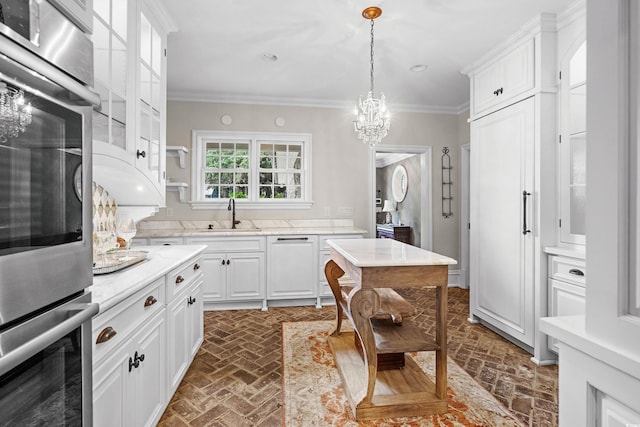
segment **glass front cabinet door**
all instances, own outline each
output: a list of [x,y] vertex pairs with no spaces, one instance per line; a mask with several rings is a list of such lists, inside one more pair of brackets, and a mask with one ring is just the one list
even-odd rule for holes
[[559,167],[560,187],[559,198],[560,202],[559,239],[561,244],[580,245],[585,245],[586,168],[586,97],[587,93],[586,74],[586,42],[582,42],[563,62],[561,69],[561,125]]

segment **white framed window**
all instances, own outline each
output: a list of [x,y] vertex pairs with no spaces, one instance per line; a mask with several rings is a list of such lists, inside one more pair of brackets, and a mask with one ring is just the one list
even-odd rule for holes
[[233,198],[245,208],[266,209],[275,209],[284,208],[303,209],[312,207],[311,188],[311,143],[313,137],[309,134],[214,131],[193,130],[192,135],[192,185],[191,204],[194,209],[227,209],[229,199]]

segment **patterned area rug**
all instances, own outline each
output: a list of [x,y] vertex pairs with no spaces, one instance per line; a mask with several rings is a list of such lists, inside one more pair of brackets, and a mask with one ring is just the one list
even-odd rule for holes
[[[341,379],[327,341],[327,336],[333,325],[331,321],[282,323],[283,355],[283,426],[366,426],[389,427],[393,426],[454,427],[505,427],[509,426],[524,427],[492,396],[472,379],[466,372],[450,359],[448,361],[448,401],[449,413],[440,415],[372,420],[357,422],[352,412],[342,388]],[[421,352],[410,355],[432,379],[435,363],[434,352]]]

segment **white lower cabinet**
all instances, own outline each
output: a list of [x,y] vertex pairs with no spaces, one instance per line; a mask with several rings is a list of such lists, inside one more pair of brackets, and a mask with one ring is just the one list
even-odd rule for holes
[[[318,307],[325,303],[334,304],[333,295],[324,275],[324,265],[330,256],[330,249],[326,241],[332,239],[344,239],[363,238],[362,234],[295,234],[222,236],[206,237],[194,236],[138,237],[134,239],[134,246],[153,245],[206,245],[207,249],[202,253],[200,264],[203,276],[202,291],[203,310],[220,309],[267,308],[267,302],[272,305],[307,305],[313,300]],[[171,300],[172,294],[166,297]]]
[[[193,244],[208,245],[202,256],[202,268],[204,276],[203,291],[204,309],[212,308],[212,304],[218,303],[253,302],[265,307],[265,290],[266,286],[265,265],[265,238],[261,236],[240,236],[236,237],[203,238],[195,237],[186,238],[186,244]],[[240,305],[235,308],[244,307]]]
[[107,427],[130,426],[135,427],[156,425],[202,342],[203,336],[202,287],[202,273],[200,255],[185,262],[164,276],[152,282],[141,290],[104,311],[94,318],[92,323],[93,361],[93,425]]
[[[585,315],[585,295],[586,271],[585,262],[582,260],[559,256],[551,255],[549,259],[549,317],[564,316]],[[558,353],[558,340],[550,336],[548,337],[548,346],[550,350]]]
[[165,408],[166,396],[165,343],[166,327],[163,309],[149,321],[140,326],[131,338],[123,343],[113,355],[94,367],[94,426],[110,427],[115,426],[153,426],[158,422]]
[[226,274],[226,291],[227,299],[233,300],[256,299],[264,299],[264,289],[265,285],[264,270],[265,262],[264,253],[226,253],[226,264],[222,265]]
[[292,235],[268,236],[267,241],[267,299],[292,299],[317,298],[318,270],[318,235]]
[[168,341],[172,344],[169,348],[168,356],[169,376],[169,396],[174,394],[203,340],[203,320],[202,279],[200,275],[196,282],[175,297],[174,301],[167,306],[168,328]]

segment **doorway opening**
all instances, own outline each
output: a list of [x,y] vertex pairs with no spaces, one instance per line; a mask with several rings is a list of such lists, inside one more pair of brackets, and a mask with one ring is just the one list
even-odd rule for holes
[[[387,212],[381,212],[387,199],[390,203],[391,209],[389,213],[393,224],[411,226],[411,244],[431,251],[433,242],[432,229],[432,150],[430,146],[376,146],[370,152],[370,194],[372,198],[370,214],[370,236],[376,236],[377,225],[386,222]],[[393,190],[393,178],[394,172],[398,166],[404,166],[406,173],[400,186],[404,185],[404,198],[398,197]]]

